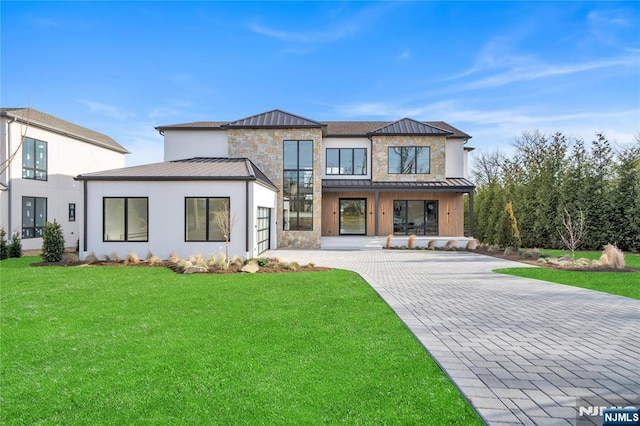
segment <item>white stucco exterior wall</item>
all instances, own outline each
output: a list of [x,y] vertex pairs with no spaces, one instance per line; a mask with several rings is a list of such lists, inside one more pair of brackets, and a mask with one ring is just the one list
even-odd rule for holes
[[[343,138],[327,137],[322,139],[322,161],[321,165],[322,175],[322,179],[371,179],[371,141],[367,138]],[[367,175],[326,175],[326,148],[365,148],[367,151]]]
[[257,223],[257,211],[259,207],[262,207],[271,209],[271,217],[270,248],[273,249],[277,248],[277,192],[262,185],[252,181],[250,184],[249,201],[253,200],[253,203],[250,207],[249,212],[250,216],[248,229],[250,230],[249,239],[249,252],[246,257],[259,257],[257,245],[257,232],[258,228]]
[[169,161],[200,157],[223,158],[229,157],[228,153],[227,134],[225,130],[214,130],[209,129],[205,130],[164,130],[164,161]]
[[[185,242],[185,197],[230,197],[230,214],[237,219],[232,229],[230,245],[230,257],[236,255],[242,257],[252,256],[251,245],[255,246],[255,219],[258,206],[276,208],[275,192],[252,182],[249,183],[249,190],[254,192],[255,198],[252,206],[250,197],[248,210],[246,203],[246,181],[188,181],[172,182],[162,181],[140,182],[117,182],[89,181],[87,191],[87,247],[81,246],[81,258],[85,258],[91,252],[99,258],[116,253],[122,260],[129,252],[133,252],[143,259],[150,253],[166,260],[172,252],[183,258],[199,254],[206,258],[212,253],[218,255],[225,252],[225,242]],[[148,197],[148,242],[103,242],[103,197]],[[246,251],[245,224],[249,210],[249,230],[254,230],[249,236],[250,252]],[[84,219],[84,212],[82,208],[77,212]],[[81,231],[81,241],[85,240]]]
[[464,168],[463,164],[465,155],[463,150],[464,140],[460,139],[447,139],[445,146],[445,178],[460,178],[464,177]]
[[[125,162],[124,154],[34,126],[27,126],[19,122],[10,122],[3,117],[3,128],[1,145],[4,152],[16,153],[1,183],[7,186],[9,190],[0,192],[0,226],[5,227],[9,236],[15,232],[22,233],[22,197],[39,197],[47,199],[47,221],[51,222],[55,220],[62,225],[66,247],[75,247],[79,234],[79,225],[77,210],[82,199],[81,184],[72,179],[79,174],[94,171],[121,168]],[[23,154],[20,142],[24,131],[27,137],[47,142],[47,181],[22,179],[22,168]],[[42,249],[42,238],[22,239],[23,250]],[[76,221],[69,221],[68,211],[70,202],[76,204]]]

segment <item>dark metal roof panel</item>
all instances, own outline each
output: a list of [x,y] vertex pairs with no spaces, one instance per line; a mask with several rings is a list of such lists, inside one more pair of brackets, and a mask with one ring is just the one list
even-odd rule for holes
[[453,133],[430,125],[407,118],[402,119],[369,132],[373,135],[448,135]]
[[323,127],[321,123],[296,115],[276,109],[274,110],[252,116],[228,123],[223,127],[256,127],[260,128],[283,127],[289,128],[308,127]]
[[221,126],[228,122],[222,121],[201,121],[199,122],[184,123],[178,124],[158,126],[154,128],[157,130],[224,130]]
[[121,180],[139,181],[154,180],[170,181],[175,180],[185,181],[190,180],[257,180],[269,187],[276,189],[276,187],[259,168],[246,158],[217,158],[198,157],[194,158],[135,166],[78,175],[77,180],[102,180],[106,181]]
[[413,189],[436,190],[454,190],[458,189],[463,190],[473,189],[475,185],[468,180],[463,178],[446,178],[448,179],[437,181],[415,181],[407,182],[373,181],[365,179],[347,180],[349,179],[322,179],[323,188],[347,189],[360,190],[367,189],[374,190],[379,189],[394,190]]
[[32,108],[0,108],[0,116],[10,117],[33,126],[42,128],[77,139],[81,140],[85,142],[121,153],[126,154],[130,153],[126,149],[109,136],[45,113]]

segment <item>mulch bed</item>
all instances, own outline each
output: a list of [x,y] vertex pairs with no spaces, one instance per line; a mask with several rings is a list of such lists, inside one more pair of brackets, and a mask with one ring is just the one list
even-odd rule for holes
[[503,251],[491,251],[484,247],[479,247],[473,252],[498,258],[547,268],[567,271],[588,272],[640,272],[640,269],[627,267],[618,269],[605,266],[593,267],[586,266],[584,267],[572,267],[549,263],[538,263],[537,259],[541,257],[540,255],[533,253],[531,258],[523,258],[520,254],[505,255]]
[[[145,261],[141,261],[138,263],[126,263],[123,261],[100,261],[89,263],[78,260],[76,254],[65,253],[61,262],[36,262],[29,265],[33,266],[80,267],[102,266],[115,267],[162,267],[170,269],[175,272],[182,274],[183,272],[176,262],[164,261],[153,263],[149,263]],[[300,266],[294,270],[285,268],[279,265],[262,266],[256,273],[280,273],[309,272],[328,271],[333,268],[314,266]],[[226,274],[243,273],[240,266],[231,264],[227,270],[215,269],[210,269],[206,272],[201,273],[218,274]]]

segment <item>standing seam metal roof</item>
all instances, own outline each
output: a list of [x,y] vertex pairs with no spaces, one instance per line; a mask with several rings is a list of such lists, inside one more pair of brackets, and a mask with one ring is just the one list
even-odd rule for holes
[[218,158],[197,157],[193,158],[128,167],[78,175],[75,180],[91,180],[114,181],[120,180],[137,181],[150,181],[159,180],[166,181],[227,180],[256,180],[276,190],[277,188],[256,165],[246,158]]
[[370,133],[372,135],[420,135],[424,134],[431,135],[448,135],[452,133],[430,125],[407,118],[402,119],[382,127]]
[[322,124],[312,120],[276,109],[274,110],[252,116],[228,123],[221,127],[322,127]]

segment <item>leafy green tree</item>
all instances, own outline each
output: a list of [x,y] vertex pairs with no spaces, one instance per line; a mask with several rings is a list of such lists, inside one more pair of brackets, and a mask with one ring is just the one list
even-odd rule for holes
[[614,191],[612,215],[613,234],[615,235],[615,241],[620,249],[627,251],[640,251],[640,135],[639,135],[635,146],[630,146],[619,152],[616,168],[617,172],[617,179],[614,186]]

